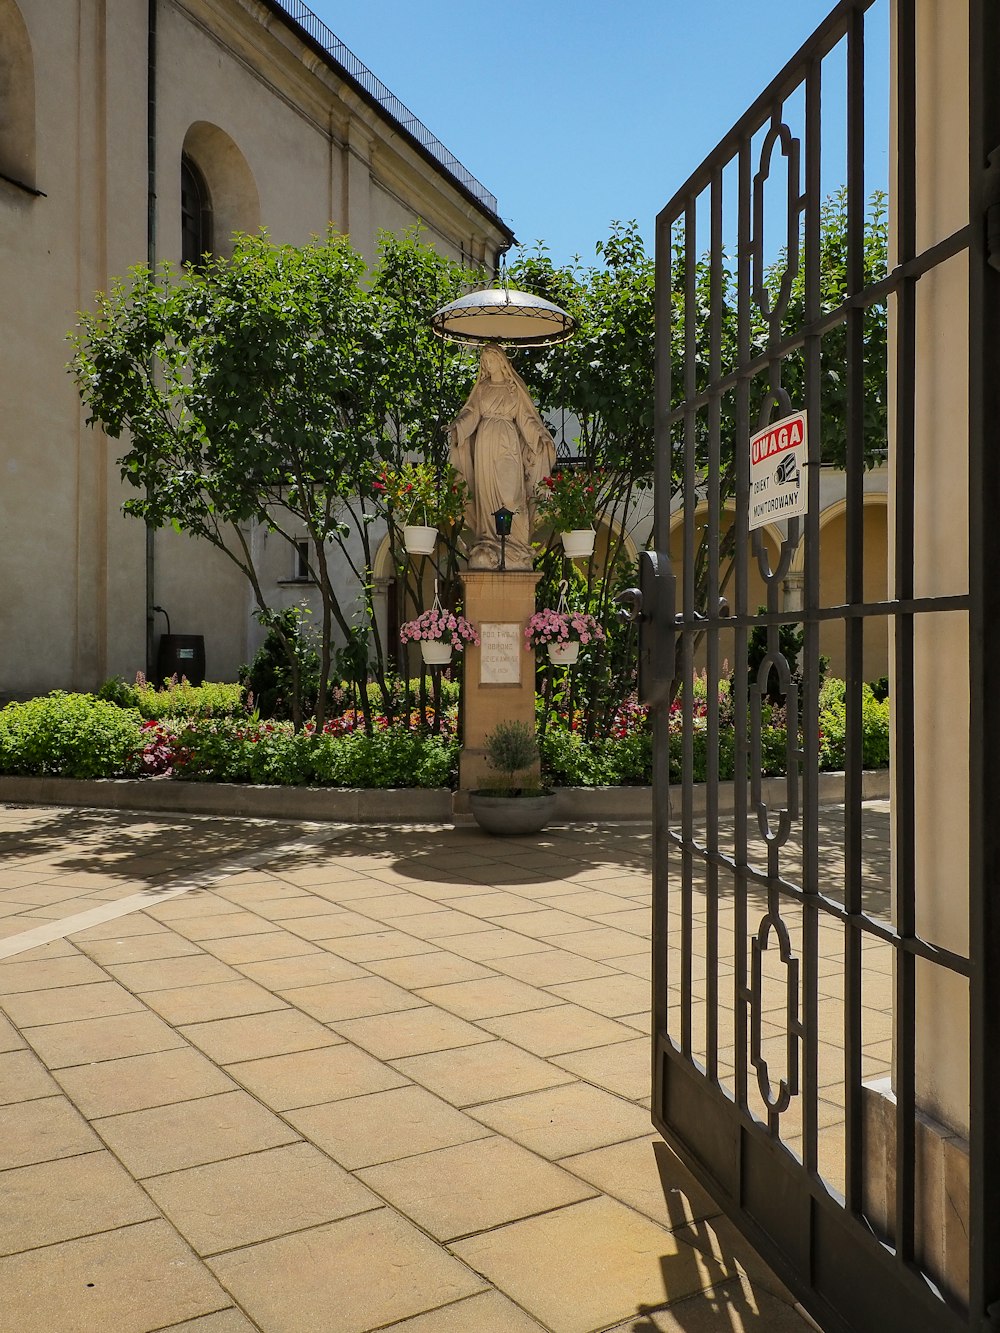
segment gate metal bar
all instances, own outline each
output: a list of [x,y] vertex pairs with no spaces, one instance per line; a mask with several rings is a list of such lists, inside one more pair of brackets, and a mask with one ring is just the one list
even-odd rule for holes
[[[1000,1098],[1000,1012],[996,980],[1000,975],[1000,789],[1000,697],[995,676],[1000,620],[1000,581],[996,576],[1000,554],[1000,527],[996,520],[996,499],[1000,492],[1000,456],[995,429],[1000,416],[1000,289],[999,256],[989,251],[985,226],[973,227],[970,245],[970,329],[972,353],[970,372],[970,456],[971,644],[970,708],[973,719],[970,772],[971,986],[971,1097],[973,1112],[970,1141],[972,1164],[970,1215],[971,1309],[986,1312],[983,1329],[1000,1329],[1000,1136],[995,1125]],[[973,116],[971,140],[971,218],[981,220],[998,200],[986,176],[987,159],[1000,145],[1000,84],[996,76],[996,55],[1000,47],[1000,8],[991,0],[971,0],[970,15],[973,44],[970,101],[979,114]]]
[[[693,804],[695,722],[691,689],[682,692],[680,829],[657,819],[654,930],[654,1118],[658,1126],[829,1332],[942,1333],[999,1327],[1000,1265],[1000,1136],[986,1137],[984,1108],[1000,1104],[1000,1004],[987,995],[988,976],[1000,976],[1000,905],[992,906],[985,880],[1000,873],[1000,822],[987,813],[1000,807],[1000,778],[985,746],[1000,735],[1000,706],[986,688],[986,630],[1000,622],[1000,596],[973,560],[971,596],[917,597],[914,585],[916,290],[920,277],[969,247],[974,274],[983,246],[975,224],[919,253],[916,228],[916,0],[897,0],[895,265],[887,277],[871,281],[865,274],[865,27],[874,0],[843,0],[663,211],[657,221],[657,503],[653,544],[669,550],[673,449],[683,449],[683,605],[677,617],[679,678],[690,682],[697,642],[706,644],[707,802],[703,834],[696,831]],[[992,724],[973,728],[971,958],[940,947],[918,935],[915,890],[914,625],[918,616],[971,610],[973,716]],[[971,981],[973,1054],[971,1303],[967,1312],[940,1296],[916,1261],[916,970],[918,958]],[[824,336],[845,330],[847,586],[843,605],[821,606],[819,547],[821,437],[810,431],[802,609],[779,610],[778,589],[801,535],[792,520],[775,563],[759,533],[749,542],[749,435],[755,427],[754,383],[766,376],[761,414],[789,406],[781,371],[790,357],[801,357],[803,402],[817,428],[821,418]],[[864,910],[862,673],[867,620],[888,616],[894,636],[895,921],[891,924]],[[895,1206],[891,1237],[877,1238],[864,1215],[863,999],[865,947],[890,944],[894,962]],[[888,602],[864,600],[865,322],[871,307],[895,301],[894,564]],[[844,625],[847,714],[843,898],[828,891],[822,877],[818,817],[820,628],[832,620]],[[972,333],[990,332],[972,382],[972,551],[983,553],[984,568],[1000,568],[1000,524],[986,524],[981,497],[1000,494],[1000,450],[982,449],[984,422],[1000,420],[1000,277],[982,265],[973,286]],[[819,975],[821,926],[836,920],[844,932],[845,1192],[840,1198],[819,1172]],[[822,62],[846,41],[847,286],[835,309],[824,309],[820,253]],[[759,698],[770,662],[786,678],[778,629],[793,623],[804,627],[802,709],[789,682],[789,734],[802,724],[801,750],[789,762],[787,811],[771,812],[759,797]],[[746,672],[749,634],[759,626],[766,632],[767,654],[758,686],[734,689],[735,771],[732,850],[723,847],[718,793],[720,633],[734,635],[737,680]],[[775,1085],[760,1044],[761,956],[775,937],[785,964],[788,997],[786,1077]],[[764,289],[763,186],[776,145],[789,161],[787,274],[774,298]],[[971,101],[995,129],[993,138],[973,121],[974,148],[1000,144],[1000,94],[990,82],[991,60],[1000,49],[998,5],[972,0],[973,33],[982,33]],[[732,611],[719,604],[723,549],[722,437],[726,402],[734,403],[735,493]],[[723,249],[725,188],[732,167],[738,178],[735,364],[724,365],[721,309],[729,281]],[[720,895],[724,881],[733,887],[732,1068],[728,1087],[721,1054]],[[704,1051],[695,1051],[693,980],[696,874],[704,875]],[[707,207],[710,304],[707,371],[698,367],[699,200]],[[654,715],[654,783],[658,813],[669,809],[669,727],[663,708]],[[679,977],[671,977],[667,857],[672,844],[679,857]],[[782,868],[783,846],[797,811],[800,760],[802,840],[797,879]],[[675,399],[671,369],[675,289],[684,308],[682,385]],[[784,123],[786,102],[804,96],[804,190],[799,193],[799,142]],[[804,310],[794,329],[785,320],[802,227]],[[800,1162],[782,1144],[781,1117],[796,1098],[802,1109]],[[766,872],[750,861],[750,792],[767,849]],[[754,614],[748,601],[752,557],[767,586],[767,610]],[[793,906],[802,916],[797,959],[781,914]],[[763,1120],[753,1109],[747,1065],[754,1065],[766,1109]],[[760,888],[767,907],[756,931],[749,920],[748,896]],[[697,606],[696,557],[708,563],[708,602]],[[765,347],[753,343],[754,304],[769,325]],[[670,1024],[669,986],[680,989],[676,1037]],[[754,176],[754,140],[766,134],[760,169]]]

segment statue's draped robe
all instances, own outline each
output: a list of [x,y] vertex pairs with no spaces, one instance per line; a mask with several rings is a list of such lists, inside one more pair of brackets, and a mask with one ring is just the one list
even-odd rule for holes
[[503,507],[515,514],[507,547],[507,565],[512,568],[531,569],[533,555],[530,545],[535,492],[543,477],[550,475],[556,457],[553,442],[530,399],[512,382],[479,379],[453,425],[452,462],[466,482],[472,495],[471,524],[474,530],[472,567],[494,567],[499,559],[499,541],[496,536],[494,514]]

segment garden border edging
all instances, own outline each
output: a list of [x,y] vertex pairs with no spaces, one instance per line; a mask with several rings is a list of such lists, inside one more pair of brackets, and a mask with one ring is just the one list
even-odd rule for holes
[[[444,788],[354,789],[327,787],[268,786],[150,779],[78,779],[0,775],[0,803],[48,805],[237,817],[353,823],[443,823],[471,821],[467,793]],[[558,787],[555,822],[601,822],[652,821],[651,787]],[[888,769],[863,773],[862,800],[887,799],[891,793]],[[843,801],[844,773],[819,774],[819,802],[825,806]],[[784,778],[763,779],[762,798],[776,809],[784,799]],[[732,812],[734,783],[719,784],[719,813]],[[704,815],[706,788],[702,783],[693,788],[693,811],[696,816]],[[676,802],[672,801],[672,813],[678,814]]]

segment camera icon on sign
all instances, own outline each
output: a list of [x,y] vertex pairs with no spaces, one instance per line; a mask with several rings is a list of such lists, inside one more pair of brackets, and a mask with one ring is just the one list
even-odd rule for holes
[[800,483],[800,474],[795,454],[789,454],[778,466],[775,471],[775,480],[778,485],[788,485],[793,484],[797,487]]

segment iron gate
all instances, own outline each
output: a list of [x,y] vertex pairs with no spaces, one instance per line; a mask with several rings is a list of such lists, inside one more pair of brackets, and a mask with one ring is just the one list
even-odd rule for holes
[[[970,0],[971,224],[918,248],[918,13],[919,0],[893,0],[892,116],[880,111],[893,171],[887,264],[879,260],[880,207],[866,187],[866,149],[879,114],[866,87],[866,31],[889,18],[887,0],[844,0],[662,212],[657,223],[657,505],[653,546],[643,559],[641,690],[653,706],[655,807],[653,1112],[656,1125],[828,1333],[1000,1329],[1000,1154],[989,1116],[1000,1112],[1000,927],[988,892],[1000,866],[996,763],[1000,713],[986,678],[1000,612],[998,527],[989,517],[989,497],[1000,495],[1000,449],[986,449],[987,423],[1000,421],[1000,276],[990,268],[984,212],[994,203],[1000,244],[1000,190],[983,171],[988,150],[1000,142],[999,6]],[[966,586],[927,597],[914,584],[918,283],[968,256],[971,360],[968,514],[970,560]],[[969,636],[969,949],[949,950],[918,928],[914,730],[922,701],[914,665],[915,630],[946,613],[960,616]],[[967,994],[970,1043],[967,1242],[958,1259],[930,1237],[927,1126],[917,1089],[917,970]],[[808,410],[807,515],[749,533],[749,435],[794,407]],[[866,680],[880,633],[891,657],[892,799],[874,799],[865,765]],[[832,647],[842,667],[846,713],[841,780],[819,772],[832,737],[821,733],[823,649]],[[891,564],[872,544],[871,504],[878,477],[889,506]],[[840,487],[843,548],[820,530],[821,500]],[[844,784],[831,805],[829,782]]]

